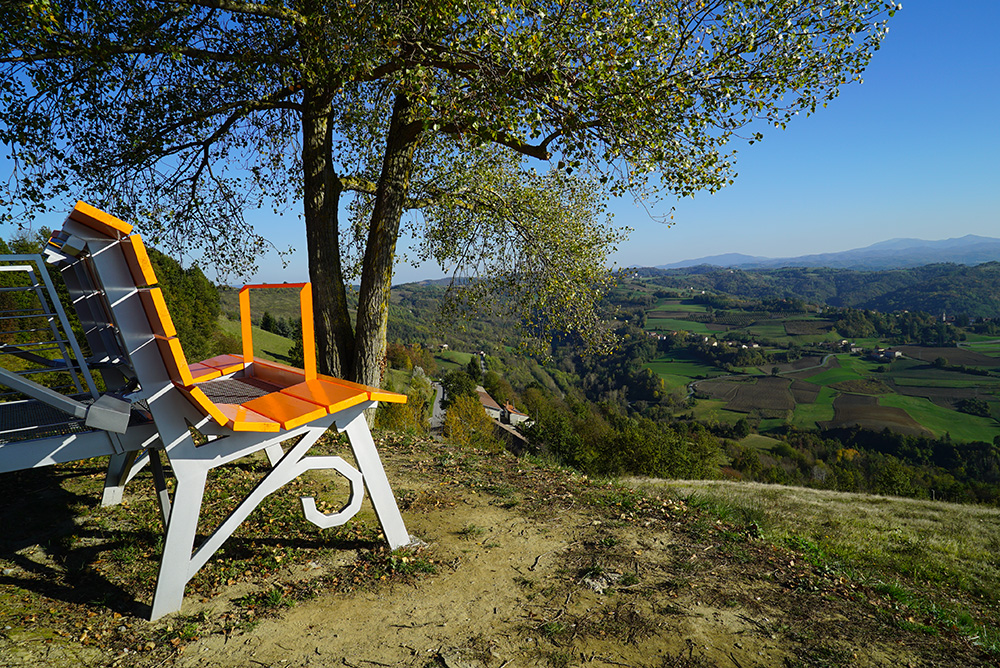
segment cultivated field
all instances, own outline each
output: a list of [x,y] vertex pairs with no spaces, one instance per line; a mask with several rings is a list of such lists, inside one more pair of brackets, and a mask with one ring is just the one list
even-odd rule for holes
[[1000,359],[994,358],[966,348],[944,347],[900,346],[893,349],[901,351],[906,356],[926,362],[933,362],[938,358],[945,358],[949,364],[958,365],[992,367],[1000,367]]
[[913,419],[907,412],[899,408],[880,405],[877,397],[863,395],[843,394],[834,399],[834,420],[819,425],[824,428],[837,428],[857,426],[878,431],[886,427],[902,433],[916,435],[931,436],[932,432]]
[[[959,441],[992,441],[1000,432],[1000,339],[976,340],[957,347],[896,346],[906,357],[888,364],[857,354],[841,353],[818,344],[841,338],[830,319],[821,316],[732,310],[707,314],[700,306],[673,301],[664,302],[648,313],[650,330],[683,330],[708,335],[724,327],[739,328],[767,346],[798,345],[804,354],[792,363],[766,363],[755,367],[731,369],[736,375],[715,379],[725,372],[692,357],[680,358],[677,352],[646,365],[662,377],[665,388],[677,390],[694,381],[701,402],[712,401],[712,407],[693,411],[723,422],[732,422],[747,414],[762,419],[757,428],[762,430],[788,423],[805,429],[856,425],[879,431],[886,428],[904,433],[940,437],[948,435]],[[957,411],[962,400],[980,399],[986,402],[992,418],[977,417]],[[853,344],[872,350],[881,343],[878,339],[852,339]],[[987,370],[989,375],[972,374],[969,369]],[[948,361],[945,368],[934,363],[941,357]],[[770,377],[776,366],[778,377]],[[702,322],[708,315],[714,322]]]

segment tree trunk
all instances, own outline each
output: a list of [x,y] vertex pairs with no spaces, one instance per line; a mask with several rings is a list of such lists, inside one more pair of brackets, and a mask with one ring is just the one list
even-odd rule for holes
[[396,94],[386,144],[381,174],[378,182],[363,263],[355,336],[354,379],[359,382],[380,387],[385,368],[385,359],[388,306],[396,244],[413,168],[413,159],[420,128],[410,117],[411,105],[404,95]]
[[349,314],[339,246],[338,211],[342,185],[334,172],[331,160],[332,130],[330,100],[321,96],[314,90],[307,90],[304,96],[303,131],[304,207],[307,239],[309,274],[312,285],[315,330],[319,371],[330,375],[349,379],[353,377],[354,335]]

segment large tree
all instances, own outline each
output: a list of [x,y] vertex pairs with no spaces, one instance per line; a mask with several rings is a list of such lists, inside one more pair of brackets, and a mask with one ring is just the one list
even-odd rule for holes
[[[468,283],[454,293],[466,303],[489,294],[499,306],[520,311],[529,332],[594,331],[593,305],[604,277],[604,259],[619,235],[598,216],[603,195],[680,196],[725,186],[734,174],[726,143],[738,132],[759,140],[759,126],[783,126],[793,114],[812,112],[861,73],[886,32],[885,18],[896,7],[882,0],[527,0],[500,4],[470,0],[7,0],[0,46],[0,136],[16,165],[4,195],[5,205],[33,216],[61,197],[82,196],[138,222],[155,243],[202,248],[211,259],[244,270],[267,243],[246,224],[244,213],[268,205],[280,210],[301,200],[316,307],[320,364],[326,372],[377,383],[384,359],[388,296],[401,226],[409,223],[419,253],[463,274],[480,272],[494,280]],[[348,314],[347,282],[360,277],[356,322]],[[352,194],[348,215],[342,216],[344,194]]]

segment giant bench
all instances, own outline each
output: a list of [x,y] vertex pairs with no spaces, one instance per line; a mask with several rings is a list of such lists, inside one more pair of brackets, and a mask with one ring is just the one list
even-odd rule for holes
[[[186,358],[145,246],[129,224],[80,201],[49,240],[43,255],[0,255],[0,271],[15,272],[25,278],[6,289],[26,291],[40,306],[31,316],[47,338],[38,344],[0,343],[0,356],[18,360],[15,371],[0,366],[0,384],[11,390],[0,404],[0,473],[96,457],[109,457],[102,505],[120,504],[125,485],[147,464],[151,470],[166,534],[150,614],[152,620],[181,609],[185,586],[264,498],[311,469],[332,469],[349,482],[348,503],[337,513],[321,513],[310,496],[301,499],[305,519],[325,529],[346,523],[359,511],[366,489],[388,545],[394,549],[411,543],[364,415],[379,402],[405,402],[405,396],[317,373],[310,284],[246,285],[240,292],[242,351],[191,363]],[[250,312],[250,290],[293,287],[299,289],[304,357],[301,369],[254,357]],[[204,491],[210,470],[263,450],[270,467],[261,481],[205,539],[195,544]],[[356,466],[339,457],[308,455],[310,449],[330,428],[347,435]],[[45,266],[47,262],[61,273],[84,340],[76,336]],[[31,372],[68,377],[65,389],[32,380]],[[0,316],[26,322],[26,310],[20,309]],[[163,455],[176,482],[170,497]]]

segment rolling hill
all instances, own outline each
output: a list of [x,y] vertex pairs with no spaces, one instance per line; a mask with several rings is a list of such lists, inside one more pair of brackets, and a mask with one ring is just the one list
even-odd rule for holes
[[821,267],[862,270],[878,270],[908,268],[937,263],[952,263],[966,265],[975,265],[987,262],[1000,261],[1000,239],[967,234],[963,237],[932,241],[908,238],[898,238],[876,243],[866,247],[840,252],[813,254],[795,257],[771,258],[731,253],[682,261],[656,266],[660,269],[677,269],[705,265],[745,268]]

